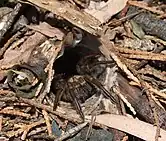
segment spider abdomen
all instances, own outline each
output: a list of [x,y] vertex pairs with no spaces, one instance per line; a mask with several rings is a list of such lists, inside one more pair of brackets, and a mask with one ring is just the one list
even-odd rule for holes
[[83,103],[90,97],[94,94],[95,90],[94,86],[85,81],[83,76],[79,75],[75,75],[71,77],[67,79],[67,80],[63,78],[59,78],[59,81],[57,81],[54,78],[54,81],[56,81],[56,82],[53,87],[54,87],[54,93],[56,94],[59,89],[63,90],[64,88],[63,96],[62,94],[61,100],[67,102],[72,102],[73,100],[71,96],[71,94],[74,94],[75,98],[77,99],[79,103]]

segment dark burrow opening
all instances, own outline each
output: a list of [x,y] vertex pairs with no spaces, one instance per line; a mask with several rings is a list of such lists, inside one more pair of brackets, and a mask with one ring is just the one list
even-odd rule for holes
[[[74,100],[69,95],[69,91],[67,90],[71,90],[70,94],[71,93],[76,93],[77,100],[82,103],[83,102],[92,95],[91,93],[94,86],[86,82],[87,85],[83,85],[80,83],[84,83],[83,80],[83,75],[78,73],[77,68],[78,64],[80,61],[82,59],[87,56],[91,55],[96,54],[93,50],[80,46],[76,46],[78,47],[67,49],[66,49],[63,55],[54,62],[54,69],[55,73],[51,88],[53,93],[56,95],[58,93],[59,89],[64,89],[64,87],[66,84],[68,88],[65,90],[61,100],[64,101],[70,102]],[[72,79],[74,82],[71,83]],[[79,86],[80,84],[81,86]],[[81,89],[79,88],[81,87]],[[78,94],[79,93],[81,94]]]
[[[55,72],[54,79],[53,79],[51,88],[53,92],[54,93],[56,94],[57,93],[57,89],[62,86],[62,88],[68,80],[74,76],[81,76],[81,73],[80,75],[77,69],[79,61],[85,58],[84,57],[93,55],[100,54],[99,50],[98,48],[100,44],[96,37],[92,36],[87,34],[77,46],[73,48],[71,47],[69,47],[65,48],[64,54],[54,62],[54,66],[53,67]],[[66,100],[69,101],[71,100]],[[58,84],[57,82],[58,80]],[[59,86],[60,84],[61,86]]]
[[86,35],[79,44],[75,47],[74,48],[70,47],[65,48],[64,54],[54,62],[54,69],[56,74],[64,73],[69,76],[73,75],[77,75],[78,73],[76,69],[76,66],[80,60],[87,56],[93,55],[100,54],[99,48],[100,44],[96,37],[88,35]]

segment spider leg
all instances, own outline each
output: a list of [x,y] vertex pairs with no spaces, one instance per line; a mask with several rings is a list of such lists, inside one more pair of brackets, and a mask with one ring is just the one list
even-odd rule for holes
[[104,93],[104,96],[110,99],[111,99],[112,102],[116,103],[116,102],[115,98],[111,95],[109,91],[105,89],[103,85],[96,79],[88,75],[85,75],[84,78],[86,81],[96,86],[101,89]]
[[[88,92],[87,91],[83,86],[81,86],[82,92],[84,95],[87,95]],[[84,97],[83,101],[86,101],[86,97]]]
[[54,101],[53,110],[56,110],[57,107],[59,102],[60,101],[62,96],[63,96],[66,86],[65,84],[65,87],[63,89],[59,89],[56,94]]
[[[82,110],[81,106],[77,99],[77,97],[69,90],[71,89],[68,89],[69,94],[70,94],[72,102],[76,109],[76,110],[80,115],[83,120],[83,122],[85,118],[83,113]],[[69,84],[68,85],[67,83],[68,87],[69,88]]]

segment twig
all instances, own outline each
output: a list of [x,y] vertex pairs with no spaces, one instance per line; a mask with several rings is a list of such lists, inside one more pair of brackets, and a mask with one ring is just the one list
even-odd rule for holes
[[139,70],[138,69],[138,73],[143,74],[147,74],[152,75],[157,78],[163,81],[166,81],[166,78],[164,74],[160,71],[156,69],[151,67],[148,65],[143,69]]
[[[129,49],[129,48],[116,47],[117,50],[122,53],[133,54],[131,55],[136,54],[141,55],[139,54],[143,55],[147,55],[148,56],[149,55],[151,56],[160,55],[156,53],[160,53],[164,48],[165,47],[159,47],[155,49],[153,50],[155,51],[149,52],[138,50]],[[142,67],[148,63],[148,60],[143,60],[139,63],[138,63],[133,67],[137,70]],[[166,44],[166,43],[163,42],[162,44]],[[150,37],[153,38],[153,36]],[[155,41],[157,42],[156,39]]]
[[48,113],[44,110],[42,110],[42,115],[43,113],[44,117],[47,127],[48,135],[51,136],[52,136],[52,131],[51,127],[50,120]]
[[21,96],[19,99],[15,97],[8,97],[10,98],[6,97],[8,98],[4,97],[6,98],[0,98],[0,101],[11,102],[9,101],[18,102],[22,102],[30,105],[40,109],[44,110],[60,117],[64,119],[66,119],[72,122],[81,123],[82,121],[82,120],[78,114],[77,115],[76,111],[71,109],[69,112],[68,108],[57,107],[56,111],[54,111],[52,107],[42,104],[34,100],[30,99],[21,98]]
[[54,140],[55,141],[61,141],[68,138],[69,137],[73,136],[74,135],[78,132],[88,124],[88,122],[85,122],[69,130],[64,134],[60,137]]
[[118,46],[115,46],[115,47],[120,53],[131,54],[136,54],[141,55],[139,54],[148,55],[152,52],[149,52],[138,50],[131,49]]
[[[166,83],[163,81],[157,79],[157,80],[153,77],[152,77],[145,75],[141,75],[141,78],[145,81],[152,84],[154,86],[160,86],[165,87],[166,85]],[[161,92],[162,92],[162,91],[161,90]]]
[[20,116],[28,118],[30,117],[30,114],[27,114],[17,110],[3,109],[1,111],[0,109],[0,114],[7,114],[11,115]]
[[13,133],[13,130],[7,132],[6,135],[9,137],[17,136],[21,134],[22,133],[23,133],[21,137],[22,140],[25,140],[27,133],[33,128],[44,123],[44,120],[39,120],[41,121],[34,122],[28,125],[24,124],[22,125],[14,124],[14,127],[12,127],[19,130],[15,130]]
[[130,19],[139,14],[144,11],[142,10],[139,11],[134,13],[133,13],[122,18],[116,21],[111,21],[105,25],[113,26],[111,25],[116,25],[117,26],[121,24],[127,20]]
[[149,60],[155,60],[162,61],[166,61],[166,56],[162,54],[153,54],[149,55],[151,54],[147,55],[143,55],[131,54],[121,54],[121,56],[128,58],[136,59]]
[[17,102],[18,103],[13,103],[14,106],[26,106],[24,107],[30,106],[28,104]]
[[38,86],[38,87],[35,93],[35,97],[37,97],[40,93],[42,89],[44,84],[41,82]]
[[0,133],[2,130],[2,128],[3,116],[0,115]]
[[82,122],[82,120],[79,116],[78,114],[70,114],[72,113],[70,110],[70,112],[66,109],[62,109],[59,107],[58,106],[56,111],[54,111],[52,107],[42,104],[34,100],[22,98],[20,96],[19,101],[29,104],[29,105],[34,106],[37,108],[44,110],[46,110],[46,111],[59,116],[65,119],[67,119],[73,122]]
[[154,88],[150,85],[147,83],[145,83],[147,89],[150,91],[163,98],[166,99],[166,94],[161,92]]
[[113,60],[117,63],[118,67],[124,71],[127,75],[127,77],[131,79],[137,83],[140,84],[139,80],[130,72],[124,63],[123,64],[121,60],[120,59],[120,58],[116,53],[116,48],[114,48],[113,44],[110,43],[108,39],[104,39],[104,37],[101,38],[102,46],[100,49],[103,54],[109,59],[109,56],[111,56]]
[[163,15],[165,13],[162,11],[158,10],[154,7],[148,7],[147,3],[146,3],[142,1],[130,1],[132,0],[128,1],[129,6],[130,5],[139,7],[145,9],[154,13]]
[[24,127],[22,127],[23,131],[24,131],[21,137],[22,140],[26,140],[25,139],[27,135],[30,130],[31,129],[35,127],[44,123],[44,120],[40,120],[40,121],[32,123],[33,124],[28,125],[24,125]]
[[36,128],[36,130],[34,130],[27,134],[29,135],[26,136],[30,137],[28,136],[33,136],[39,133],[47,130],[47,127],[39,127],[41,128]]
[[121,94],[119,89],[117,89],[119,88],[115,86],[114,85],[113,90],[121,99],[127,106],[131,111],[135,116],[136,114],[136,112],[132,106],[125,97]]
[[[116,46],[115,48],[121,53],[129,54],[138,55],[145,55],[156,56],[161,54],[158,53],[150,52],[138,50],[131,49],[127,48],[119,47]],[[163,53],[162,55],[161,53],[162,57],[164,57]]]

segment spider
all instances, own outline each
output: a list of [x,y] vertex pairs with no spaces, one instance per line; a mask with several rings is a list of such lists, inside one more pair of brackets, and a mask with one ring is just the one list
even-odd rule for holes
[[[107,98],[109,98],[112,102],[116,103],[116,101],[112,95],[110,93],[104,86],[102,83],[104,82],[107,67],[108,68],[115,64],[111,61],[106,61],[106,59],[100,54],[85,55],[80,55],[81,51],[74,48],[74,49],[71,50],[65,53],[64,54],[59,60],[55,61],[55,76],[52,83],[52,90],[55,95],[54,106],[54,110],[56,109],[60,100],[72,103],[76,110],[80,115],[83,120],[84,120],[84,115],[82,111],[81,104],[98,91],[101,91],[103,95]],[[89,51],[87,52],[91,54],[90,52]]]

